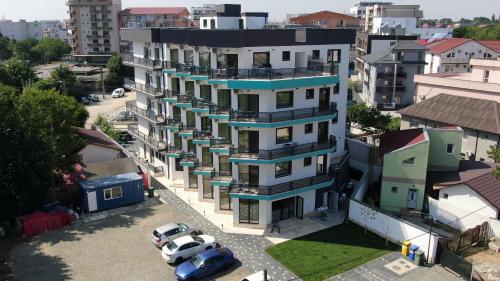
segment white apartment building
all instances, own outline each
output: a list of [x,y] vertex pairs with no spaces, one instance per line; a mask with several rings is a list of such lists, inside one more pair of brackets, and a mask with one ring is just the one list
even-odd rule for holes
[[67,42],[68,38],[68,33],[65,27],[63,22],[58,20],[46,20],[30,22],[23,20],[16,22],[9,20],[0,20],[0,33],[2,36],[17,40],[24,40],[30,38],[39,40],[46,37],[60,39]]
[[216,13],[216,4],[204,4],[204,5],[197,7],[191,7],[191,15],[193,20],[198,20],[203,16]]
[[135,67],[135,79],[126,81],[125,86],[137,91],[137,101],[127,104],[127,109],[138,115],[138,125],[129,127],[129,131],[142,142],[139,156],[149,163],[155,172],[164,174],[175,187],[197,193],[200,201],[213,202],[214,212],[232,214],[234,226],[264,228],[273,222],[293,217],[301,218],[322,206],[334,207],[334,193],[342,183],[336,177],[346,153],[344,149],[349,46],[354,43],[355,31],[344,29],[311,29],[305,30],[283,29],[243,29],[251,21],[241,23],[241,13],[232,5],[217,6],[220,15],[210,16],[207,26],[214,19],[215,29],[121,29],[122,40],[133,42],[133,55],[124,57],[124,63]]
[[70,41],[74,54],[86,56],[98,55],[96,56],[104,55],[109,56],[114,52],[119,52],[120,48],[118,21],[118,14],[121,10],[121,0],[68,0],[66,3],[69,8],[70,21],[68,28],[71,30]]

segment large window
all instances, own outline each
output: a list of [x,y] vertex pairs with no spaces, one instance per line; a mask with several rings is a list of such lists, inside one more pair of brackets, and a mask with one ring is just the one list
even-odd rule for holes
[[179,158],[175,158],[175,171],[183,171],[183,166],[180,165],[180,163],[181,159]]
[[293,107],[293,91],[287,91],[285,92],[277,92],[276,107],[277,108],[284,108]]
[[270,66],[270,53],[268,52],[256,52],[254,53],[253,54],[253,65],[256,66]]
[[213,199],[213,187],[210,183],[210,177],[208,176],[203,176],[203,198],[208,199]]
[[107,200],[115,199],[123,197],[122,196],[122,190],[120,186],[116,187],[114,187],[106,189],[104,189],[104,199]]
[[227,187],[221,187],[223,186],[219,187],[219,197],[220,209],[223,210],[232,210],[230,194],[230,189]]
[[227,89],[219,89],[217,93],[217,96],[218,108],[222,110],[229,110],[231,107],[231,90]]
[[315,92],[314,88],[310,88],[312,89],[306,89],[306,99],[314,99],[314,92]]
[[210,69],[211,67],[211,65],[210,52],[199,52],[199,66],[202,68]]
[[194,62],[194,57],[193,50],[184,50],[184,63],[187,64],[193,64]]
[[170,52],[170,62],[173,63],[178,63],[179,61],[179,54],[177,49],[171,49]]
[[231,174],[231,164],[229,161],[229,156],[227,155],[219,155],[219,171],[220,173]]
[[283,128],[277,128],[276,131],[276,144],[291,142],[293,137],[293,128],[291,127],[287,127]]
[[283,177],[286,176],[291,175],[291,171],[292,163],[291,161],[286,161],[288,162],[284,162],[275,164],[275,178]]
[[290,61],[290,51],[283,51],[282,54],[282,61]]
[[339,49],[330,49],[332,50],[328,50],[327,58],[327,62],[330,63],[339,63],[341,60],[341,50]]
[[254,224],[258,224],[259,222],[259,201],[257,200],[245,199],[240,199],[239,202],[239,222],[241,223]]

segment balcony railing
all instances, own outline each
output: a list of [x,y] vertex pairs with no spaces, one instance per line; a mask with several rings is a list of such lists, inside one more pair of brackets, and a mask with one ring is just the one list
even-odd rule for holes
[[235,110],[230,110],[230,121],[250,122],[265,123],[269,123],[285,121],[327,115],[331,115],[337,112],[337,105],[335,102],[331,102],[329,107],[323,108],[318,107],[274,112],[255,112]]
[[209,107],[212,103],[203,99],[197,98],[192,98],[192,108],[201,108],[208,109]]
[[209,114],[220,115],[229,115],[231,110],[230,106],[221,106],[213,104],[212,104],[210,105],[209,106]]
[[156,98],[160,98],[164,96],[164,92],[160,89],[159,90],[156,86],[143,84],[138,82],[136,82],[132,79],[126,78],[124,78],[124,86],[130,89],[143,92]]
[[329,169],[329,173],[317,175],[312,177],[305,178],[271,186],[251,186],[246,183],[235,183],[232,188],[231,193],[239,193],[259,195],[269,196],[299,189],[315,185],[324,183],[329,182],[333,179],[334,174],[333,169]]
[[143,133],[138,130],[138,126],[134,124],[129,124],[127,128],[130,134],[144,142],[148,144],[157,150],[162,151],[166,150],[167,146],[166,142],[155,139],[153,136],[149,136]]
[[[382,73],[377,73],[377,78],[394,78],[394,72],[380,72]],[[405,78],[407,77],[407,73],[405,72],[396,72],[396,77],[399,78]]]
[[136,57],[131,54],[123,54],[122,57],[124,63],[126,64],[139,65],[147,67],[157,68],[161,68],[163,64],[161,60],[156,60],[148,58],[146,58]]
[[209,140],[212,136],[212,135],[211,131],[202,131],[195,129],[193,132],[193,139],[204,140]]
[[182,124],[181,119],[180,117],[173,117],[175,118],[170,118],[166,119],[165,125],[168,126],[173,126],[171,127],[175,126],[177,127]]
[[212,137],[210,140],[210,146],[213,147],[224,147],[231,146],[232,143],[229,139],[221,137]]
[[164,90],[165,96],[168,98],[178,98],[176,97],[182,94],[182,93],[178,91],[168,90]]
[[209,76],[213,79],[286,79],[291,78],[312,77],[321,76],[338,75],[338,65],[315,65],[315,66],[296,68],[286,68],[276,69],[264,67],[257,67],[250,69],[236,69],[232,68],[211,70]]
[[329,149],[336,147],[337,143],[336,138],[332,135],[328,141],[310,143],[298,145],[285,145],[281,148],[274,149],[270,150],[263,150],[261,149],[255,152],[254,152],[247,148],[230,148],[230,158],[241,158],[260,159],[269,160],[281,158],[290,156],[303,154],[322,150]]
[[126,104],[126,109],[143,117],[149,119],[149,120],[158,124],[164,124],[166,120],[165,115],[161,114],[158,114],[150,110],[146,110],[139,107],[134,103],[137,101],[127,101]]
[[181,154],[182,152],[182,145],[172,145],[174,146],[169,145],[168,147],[167,145],[166,152],[169,153],[176,153]]
[[194,98],[194,97],[190,95],[186,95],[182,94],[177,96],[177,103],[191,103]]
[[180,154],[181,162],[196,162],[198,161],[196,155],[196,153],[190,152],[181,152]]
[[217,172],[214,170],[210,176],[212,181],[233,181],[232,174],[231,172],[225,171],[221,171]]
[[[387,86],[377,86],[376,89],[377,92],[390,93],[394,92],[393,91],[393,86],[391,85]],[[395,88],[396,92],[400,92],[405,91],[405,86],[396,86]]]

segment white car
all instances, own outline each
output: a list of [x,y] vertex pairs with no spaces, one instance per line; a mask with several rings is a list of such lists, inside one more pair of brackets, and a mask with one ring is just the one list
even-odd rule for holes
[[[248,276],[241,280],[242,281],[272,281],[272,280],[267,274],[266,278],[264,275],[264,271],[260,271],[258,272],[257,272]],[[266,279],[268,280],[265,280]]]
[[197,235],[201,234],[201,231],[196,230],[192,227],[186,224],[182,223],[170,223],[163,226],[157,228],[153,231],[152,236],[152,241],[157,247],[162,248],[167,242],[171,241],[176,238],[187,235],[187,234],[192,235]]
[[187,259],[201,252],[214,248],[216,245],[214,236],[204,235],[197,235],[190,236],[188,235],[175,239],[163,246],[161,254],[163,259],[168,263],[178,263],[183,260]]
[[124,88],[118,88],[113,91],[111,96],[113,97],[111,98],[118,98],[124,96],[125,91]]

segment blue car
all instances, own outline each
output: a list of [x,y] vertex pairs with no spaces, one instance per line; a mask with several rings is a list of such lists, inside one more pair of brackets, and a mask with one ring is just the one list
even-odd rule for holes
[[215,248],[213,249],[207,250],[196,255],[187,261],[177,266],[175,273],[176,275],[176,280],[188,281],[200,279],[216,273],[222,270],[228,269],[235,262],[234,256],[231,250],[227,248]]

